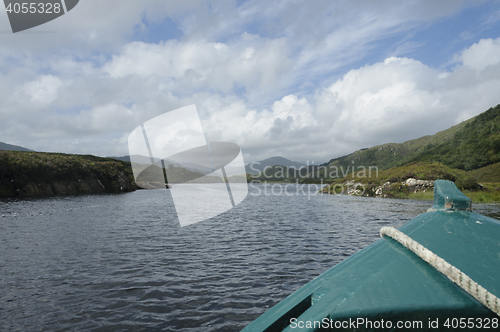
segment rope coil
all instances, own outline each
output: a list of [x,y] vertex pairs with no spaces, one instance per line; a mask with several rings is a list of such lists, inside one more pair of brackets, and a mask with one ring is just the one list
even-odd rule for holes
[[395,240],[414,253],[441,273],[443,274],[477,300],[495,313],[500,316],[500,299],[488,291],[454,266],[449,263],[403,233],[392,227],[383,227],[380,232],[381,237],[388,236]]

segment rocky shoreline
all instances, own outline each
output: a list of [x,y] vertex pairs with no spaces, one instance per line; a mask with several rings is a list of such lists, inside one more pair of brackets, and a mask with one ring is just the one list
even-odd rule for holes
[[425,192],[429,189],[433,190],[434,184],[434,180],[421,180],[413,178],[409,178],[403,182],[395,182],[391,184],[391,182],[387,182],[380,186],[376,187],[375,192],[375,196],[382,197],[386,197],[392,193],[396,189],[402,191],[406,189],[410,192],[415,193],[422,191]]
[[328,186],[321,191],[326,194],[345,194],[353,196],[376,197],[380,197],[384,198],[389,197],[395,197],[396,195],[401,193],[406,194],[421,192],[425,192],[428,190],[433,190],[434,184],[434,180],[424,180],[412,178],[409,178],[401,182],[386,182],[382,185],[377,186],[366,184],[352,180],[346,181],[342,183]]

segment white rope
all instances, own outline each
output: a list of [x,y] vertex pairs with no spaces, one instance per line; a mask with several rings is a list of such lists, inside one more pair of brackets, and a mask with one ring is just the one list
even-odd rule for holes
[[500,299],[481,286],[464,273],[441,258],[405,234],[392,227],[383,227],[380,231],[381,238],[385,235],[390,237],[403,245],[437,270],[443,274],[485,306],[500,316]]

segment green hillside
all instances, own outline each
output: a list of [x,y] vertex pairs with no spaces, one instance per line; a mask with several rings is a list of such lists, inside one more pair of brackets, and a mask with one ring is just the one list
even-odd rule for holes
[[414,158],[415,161],[435,161],[440,162],[453,168],[468,170],[473,170],[495,163],[500,162],[500,104],[491,109],[475,117],[469,121],[455,134],[451,140],[434,144],[430,144],[425,147],[424,151]]
[[88,155],[76,155],[57,153],[25,152],[16,151],[0,151],[0,197],[62,194],[114,193],[132,191],[137,189],[132,173],[130,163]]
[[367,165],[378,166],[381,170],[403,165],[410,162],[438,162],[451,167],[467,170],[476,169],[500,161],[500,105],[497,106],[475,117],[434,135],[427,136],[401,143],[390,143],[356,151],[349,155],[330,160],[327,164],[331,166],[345,167],[355,165]]

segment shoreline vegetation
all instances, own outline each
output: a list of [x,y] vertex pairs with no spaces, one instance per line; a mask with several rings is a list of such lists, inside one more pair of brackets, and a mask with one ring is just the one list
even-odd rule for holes
[[453,181],[461,191],[475,203],[500,203],[500,163],[493,164],[476,170],[468,171],[457,169],[453,169],[439,163],[411,163],[406,165],[386,170],[379,171],[379,178],[358,178],[350,176],[343,179],[339,179],[329,184],[323,191],[327,193],[340,193],[339,189],[346,188],[346,194],[375,197],[404,198],[424,200],[433,200],[433,188],[434,180],[441,179]]
[[90,155],[81,155],[57,153],[0,150],[0,197],[33,196],[81,194],[121,193],[133,191],[137,189],[129,163],[109,158],[103,158]]

